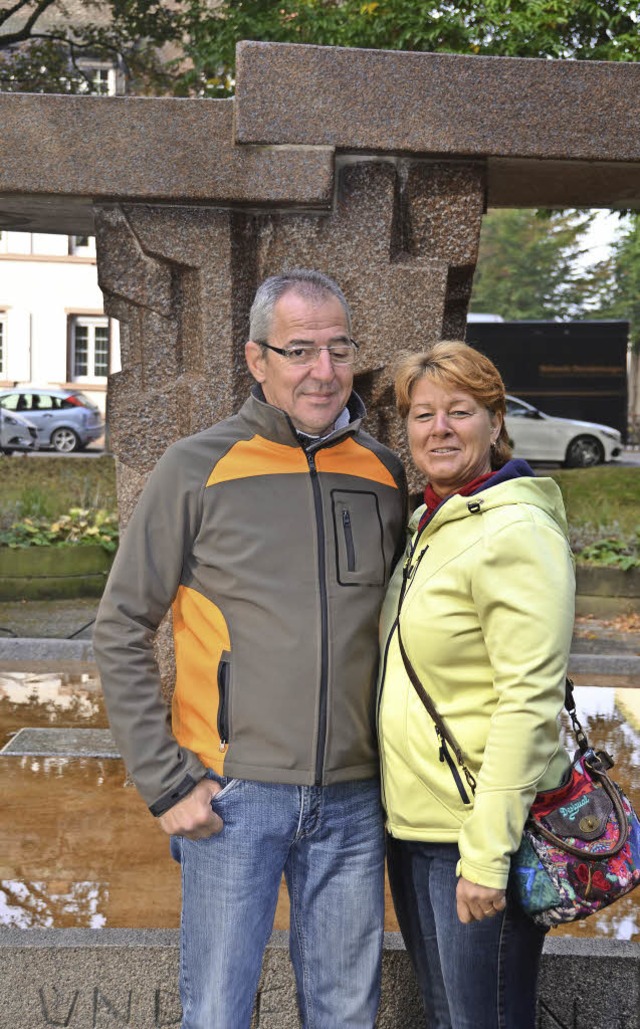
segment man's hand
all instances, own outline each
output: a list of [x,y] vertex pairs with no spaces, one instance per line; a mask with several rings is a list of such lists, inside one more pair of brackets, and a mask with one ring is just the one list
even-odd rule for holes
[[489,888],[471,882],[461,877],[458,881],[456,890],[457,912],[459,920],[465,924],[477,920],[493,916],[504,909],[506,905],[506,898],[505,891]]
[[158,822],[163,831],[169,835],[180,835],[192,840],[207,838],[220,832],[223,827],[222,819],[212,810],[211,800],[222,789],[219,783],[204,777],[188,795],[158,818]]

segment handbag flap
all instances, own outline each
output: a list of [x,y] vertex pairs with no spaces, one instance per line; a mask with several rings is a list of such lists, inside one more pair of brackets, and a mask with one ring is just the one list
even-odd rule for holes
[[591,788],[579,796],[569,797],[554,810],[539,818],[542,824],[560,837],[571,837],[587,841],[591,841],[601,836],[605,831],[607,824],[613,813],[613,804],[611,799],[601,786],[591,783]]

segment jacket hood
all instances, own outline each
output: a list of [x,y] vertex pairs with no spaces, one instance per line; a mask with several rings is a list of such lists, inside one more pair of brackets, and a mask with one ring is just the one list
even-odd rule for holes
[[[568,526],[561,490],[551,477],[536,477],[528,463],[521,459],[513,459],[508,462],[475,492],[469,496],[453,495],[443,501],[423,530],[423,535],[429,535],[445,522],[461,519],[482,512],[514,504],[530,504],[539,508],[555,521],[563,534],[568,537]],[[422,504],[412,515],[409,525],[410,531],[415,532],[425,508]]]

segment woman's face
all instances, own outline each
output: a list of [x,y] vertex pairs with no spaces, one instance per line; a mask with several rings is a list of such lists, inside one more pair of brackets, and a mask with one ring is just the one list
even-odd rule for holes
[[413,389],[408,417],[408,436],[412,457],[418,469],[424,473],[436,493],[441,497],[449,496],[468,482],[491,470],[490,453],[491,443],[497,440],[502,422],[501,416],[492,413],[468,393],[455,387],[438,384],[426,377],[422,377],[416,383]]

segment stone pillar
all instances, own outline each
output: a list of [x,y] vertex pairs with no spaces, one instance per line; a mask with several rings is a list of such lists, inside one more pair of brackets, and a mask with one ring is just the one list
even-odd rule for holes
[[[233,211],[215,207],[99,204],[95,209],[99,281],[105,296],[105,311],[120,321],[122,371],[110,377],[108,405],[111,444],[117,459],[119,508],[124,526],[152,467],[168,445],[237,411],[251,386],[242,351],[248,335],[248,313],[255,288],[267,276],[292,267],[313,267],[335,278],[344,290],[354,313],[354,335],[362,345],[355,381],[369,411],[367,429],[402,454],[409,468],[404,431],[395,411],[392,386],[394,366],[401,352],[413,352],[444,336],[463,336],[484,202],[484,169],[481,163],[432,162],[412,159],[343,157],[337,162],[334,207],[328,214],[312,210]],[[174,679],[170,623],[166,620],[156,641],[166,694],[170,695]],[[419,489],[419,479],[411,473],[413,490]]]
[[242,348],[248,335],[248,312],[255,288],[265,276],[296,266],[314,267],[334,277],[343,288],[354,312],[354,332],[361,346],[355,385],[369,408],[368,430],[395,448],[404,451],[404,433],[394,413],[392,387],[393,368],[400,353],[416,351],[437,338],[463,335],[484,201],[484,165],[388,158],[342,158],[338,161],[334,207],[332,212],[271,210],[264,214],[208,208],[137,205],[97,205],[96,212],[99,280],[106,297],[106,310],[121,323],[122,371],[109,380],[109,415],[112,445],[119,462],[119,501],[125,522],[147,474],[164,449],[176,439],[199,430],[239,409],[250,385]]

